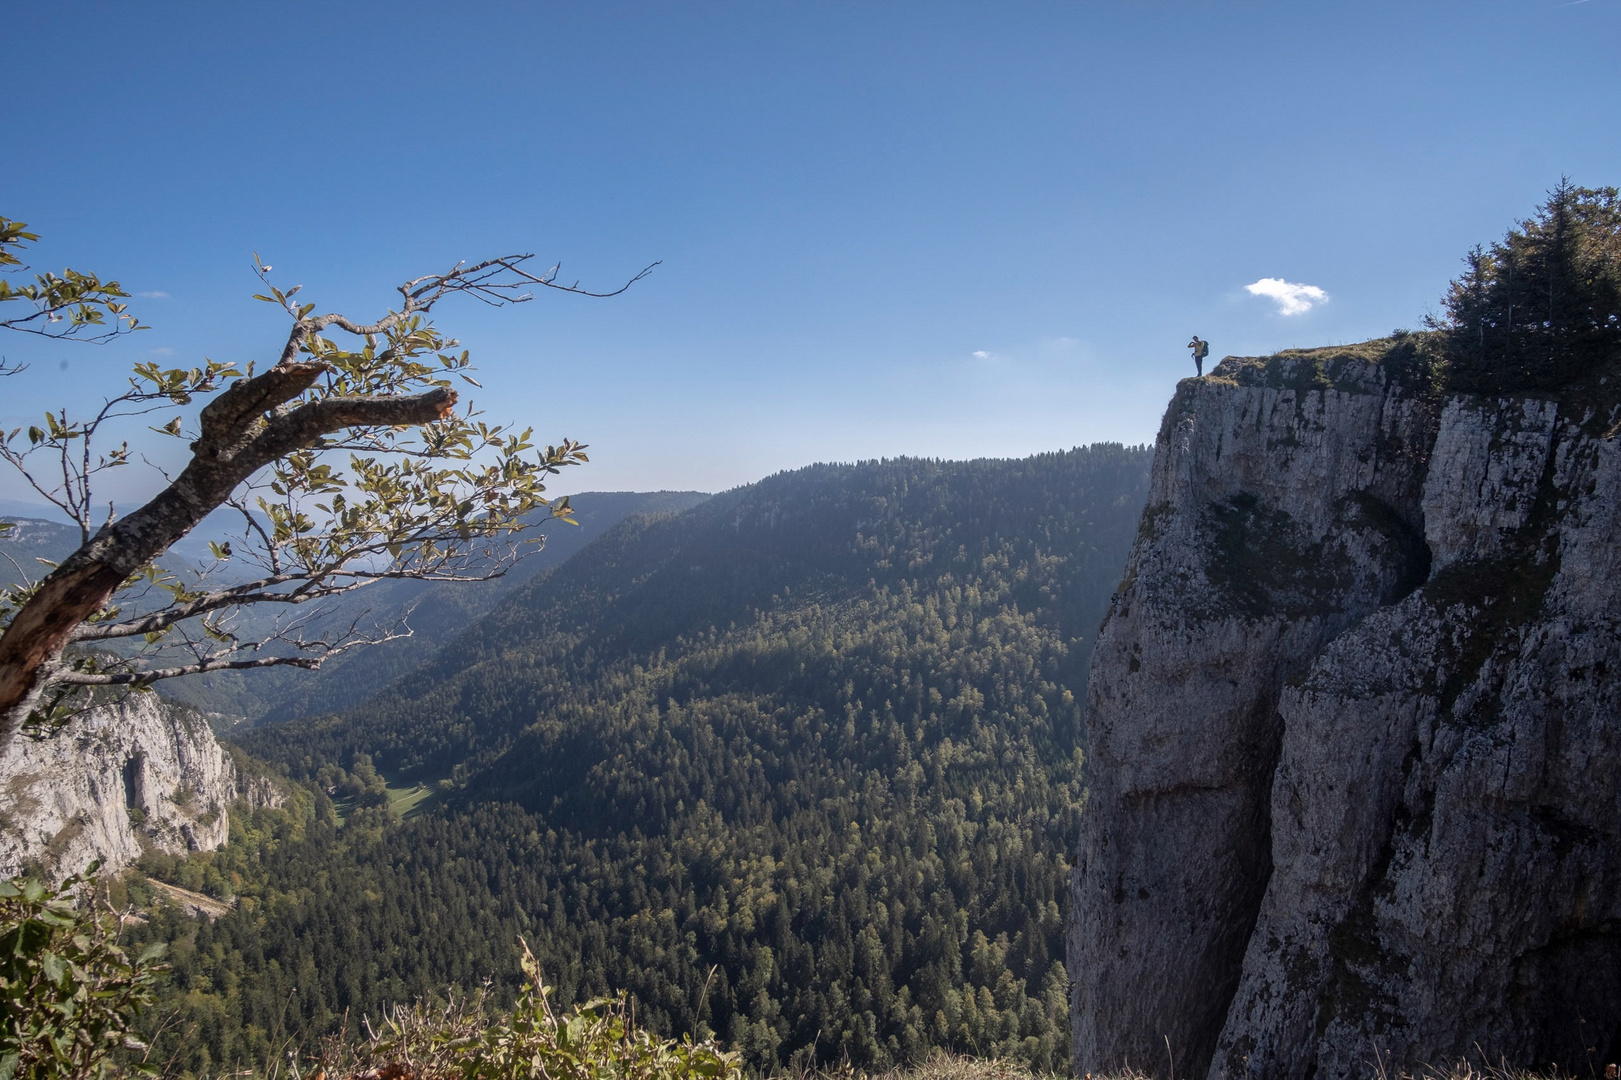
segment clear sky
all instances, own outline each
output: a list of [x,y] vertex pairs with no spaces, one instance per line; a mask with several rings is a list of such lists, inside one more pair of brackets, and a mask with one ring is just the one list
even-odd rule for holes
[[[1420,323],[1473,243],[1497,237],[1562,175],[1589,186],[1621,183],[1621,0],[1229,4],[1115,3],[329,3],[11,5],[5,15],[7,114],[0,211],[41,231],[36,268],[85,267],[122,280],[151,330],[103,347],[9,337],[0,352],[33,368],[0,384],[0,424],[30,423],[50,404],[87,407],[138,358],[268,360],[285,330],[284,315],[250,299],[254,250],[323,309],[378,315],[398,282],[468,258],[529,250],[590,286],[614,286],[656,258],[664,265],[624,296],[606,301],[551,294],[502,312],[450,302],[436,316],[478,359],[486,412],[591,443],[594,461],[566,489],[724,488],[804,463],[903,455],[1014,456],[1103,440],[1150,442],[1175,381],[1193,372],[1184,343],[1198,332],[1218,355],[1359,340]],[[1266,278],[1322,290],[1326,301],[1277,285],[1245,288]],[[115,496],[132,499],[153,481],[132,474]]]

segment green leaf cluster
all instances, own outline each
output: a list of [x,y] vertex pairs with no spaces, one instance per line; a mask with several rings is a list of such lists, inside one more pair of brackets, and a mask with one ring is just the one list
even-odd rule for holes
[[153,982],[162,969],[156,962],[166,948],[160,943],[150,944],[133,957],[116,943],[117,921],[111,915],[95,911],[92,900],[76,901],[75,892],[92,890],[93,865],[85,876],[75,876],[53,888],[37,880],[20,878],[0,882],[0,1080],[65,1080],[107,1075],[117,1064],[139,1064],[141,1059],[130,1057],[146,1049],[135,1033],[135,1013],[153,1000]]
[[[116,280],[103,281],[97,274],[70,269],[34,275],[32,282],[15,285],[9,276],[23,266],[17,252],[39,238],[25,223],[0,217],[0,328],[26,331],[50,337],[83,337],[87,339],[103,339],[143,327],[123,302],[129,296]],[[11,303],[30,309],[23,314],[9,314]]]

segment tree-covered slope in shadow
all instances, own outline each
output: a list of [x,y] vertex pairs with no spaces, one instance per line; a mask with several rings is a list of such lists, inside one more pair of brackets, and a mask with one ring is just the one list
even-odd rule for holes
[[[214,713],[239,716],[249,723],[266,724],[354,708],[429,659],[445,644],[495,606],[501,598],[543,572],[562,563],[629,514],[686,510],[710,497],[702,492],[587,492],[574,496],[574,524],[543,520],[524,539],[545,539],[501,576],[483,581],[431,582],[406,579],[377,582],[325,602],[311,615],[307,633],[341,635],[351,624],[369,637],[398,632],[400,617],[405,616],[411,635],[335,655],[314,671],[283,667],[209,673],[162,684],[161,693]],[[236,625],[243,635],[267,632],[285,612],[244,612]]]
[[566,563],[522,587],[427,663],[351,714],[256,732],[246,739],[251,750],[294,763],[329,761],[362,750],[413,778],[440,779],[455,765],[463,778],[495,759],[526,726],[610,696],[662,654],[666,659],[713,647],[723,637],[744,654],[727,662],[755,667],[766,678],[773,663],[795,669],[798,689],[831,704],[826,673],[815,674],[786,638],[764,648],[762,639],[803,616],[815,622],[862,616],[853,601],[874,605],[867,618],[887,619],[877,609],[906,608],[928,595],[964,597],[978,615],[1013,613],[1062,648],[1051,674],[1076,690],[1084,677],[1087,649],[1115,585],[1145,496],[1148,451],[1105,445],[1023,459],[944,462],[907,459],[849,466],[816,465],[728,492],[680,514],[637,515],[611,530]]
[[340,1017],[489,973],[510,978],[512,938],[524,934],[564,1000],[625,988],[657,1031],[711,1027],[763,1069],[802,1053],[877,1069],[937,1049],[1011,1055],[1043,1068],[1062,1068],[1068,1053],[1067,986],[1061,964],[1069,844],[1082,800],[1079,735],[1087,651],[1121,571],[1147,490],[1148,451],[1104,446],[1016,461],[900,461],[806,468],[733,491],[680,514],[628,520],[510,598],[425,666],[352,714],[257,729],[250,746],[325,784],[364,753],[392,774],[446,782],[437,810],[394,825],[372,810],[264,851],[261,897],[197,932],[184,978],[239,995],[215,1009],[223,1058],[244,1055],[292,996],[302,1030],[324,1031]]

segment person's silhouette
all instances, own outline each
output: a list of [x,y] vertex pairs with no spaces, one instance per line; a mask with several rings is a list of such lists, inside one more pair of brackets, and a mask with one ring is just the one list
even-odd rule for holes
[[1196,366],[1196,377],[1202,377],[1202,366],[1204,359],[1209,353],[1209,343],[1194,335],[1188,346],[1192,351],[1192,356]]

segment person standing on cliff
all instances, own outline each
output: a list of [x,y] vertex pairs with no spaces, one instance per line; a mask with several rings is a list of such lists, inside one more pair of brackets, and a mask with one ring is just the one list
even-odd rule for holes
[[1196,368],[1196,377],[1202,377],[1202,364],[1209,351],[1209,343],[1202,340],[1195,334],[1187,346],[1192,350],[1192,355]]

